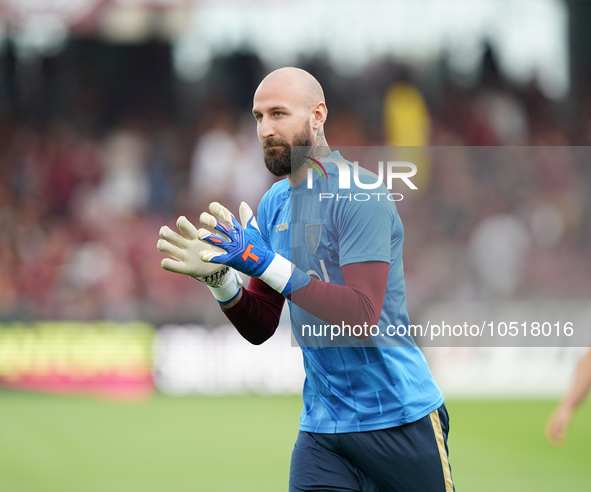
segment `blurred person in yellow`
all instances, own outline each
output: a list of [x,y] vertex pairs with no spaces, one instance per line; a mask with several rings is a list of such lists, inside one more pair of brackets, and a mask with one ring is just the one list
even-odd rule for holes
[[405,82],[392,85],[386,95],[384,106],[384,122],[387,144],[393,146],[428,146],[429,142],[431,122],[426,102],[417,88],[409,83]]
[[420,193],[424,193],[428,186],[431,174],[430,144],[431,120],[426,102],[420,91],[406,79],[392,85],[385,96],[383,109],[384,117],[384,129],[387,146],[397,147],[395,159],[411,161],[417,165],[417,172],[415,177]]
[[549,442],[556,446],[563,444],[566,436],[566,432],[574,416],[576,410],[588,394],[591,387],[591,348],[580,361],[576,370],[574,382],[571,389],[563,399],[548,421],[546,427],[546,436]]

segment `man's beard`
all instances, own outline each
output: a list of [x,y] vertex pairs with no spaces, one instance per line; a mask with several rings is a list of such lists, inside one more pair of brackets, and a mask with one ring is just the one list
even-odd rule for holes
[[[277,139],[266,139],[263,144],[264,148],[264,159],[267,169],[276,176],[281,177],[294,173],[300,169],[306,161],[305,157],[309,152],[309,150],[312,145],[311,132],[306,126],[301,133],[294,135],[293,145],[288,144],[285,140]],[[272,146],[281,146],[277,148],[269,148]],[[292,153],[294,158],[292,160]]]

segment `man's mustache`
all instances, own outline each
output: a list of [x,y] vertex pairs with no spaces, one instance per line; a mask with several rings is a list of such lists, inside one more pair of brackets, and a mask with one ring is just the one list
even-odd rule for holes
[[288,147],[289,145],[284,141],[266,140],[263,144],[263,148],[265,149],[269,147],[275,146],[279,146]]

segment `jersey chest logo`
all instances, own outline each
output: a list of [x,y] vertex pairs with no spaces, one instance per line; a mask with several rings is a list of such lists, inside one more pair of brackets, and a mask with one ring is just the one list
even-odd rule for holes
[[314,224],[305,224],[305,235],[306,245],[309,252],[313,255],[315,254],[318,248],[320,241],[321,232],[322,228],[322,224],[318,223]]

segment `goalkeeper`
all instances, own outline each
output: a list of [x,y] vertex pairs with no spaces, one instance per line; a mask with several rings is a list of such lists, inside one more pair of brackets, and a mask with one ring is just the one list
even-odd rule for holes
[[[331,152],[323,134],[327,111],[321,86],[309,73],[292,67],[272,71],[261,83],[254,96],[253,112],[268,171],[283,178],[266,193],[258,208],[258,223],[247,204],[241,203],[238,220],[220,203],[211,203],[208,213],[201,213],[199,230],[183,216],[177,222],[181,236],[164,225],[157,248],[172,257],[162,260],[163,269],[189,275],[207,283],[223,311],[244,338],[257,345],[274,335],[286,297],[289,302],[294,330],[309,315],[328,323],[367,326],[408,325],[402,259],[403,227],[393,202],[384,200],[369,204],[344,200],[337,202],[308,201],[305,216],[293,221],[292,199],[306,189],[307,167],[302,159],[292,163],[292,148],[308,148],[312,158],[324,160],[327,179],[314,181],[324,193],[338,193],[337,163],[345,162],[338,152]],[[403,347],[379,347],[372,344],[366,330],[347,346],[326,347],[302,346],[306,376],[299,434],[292,454],[289,491],[449,492],[454,490],[447,450],[448,416],[442,397],[422,354],[409,335],[402,340]],[[299,245],[297,258],[292,258],[291,235],[306,239]],[[238,271],[252,277],[247,290],[242,287]]]

